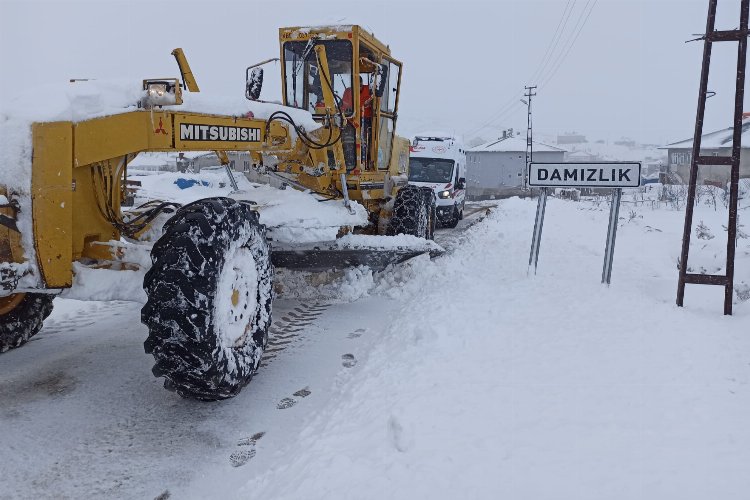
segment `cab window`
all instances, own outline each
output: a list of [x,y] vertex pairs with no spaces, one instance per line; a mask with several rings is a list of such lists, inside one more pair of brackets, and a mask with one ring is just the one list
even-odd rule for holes
[[[340,104],[346,90],[352,86],[352,44],[345,40],[312,40],[308,41],[284,42],[285,86],[285,100],[287,105],[319,114],[324,113],[323,100],[323,85],[331,85],[336,100]],[[314,45],[321,45],[325,46],[332,81],[328,82],[319,71]]]

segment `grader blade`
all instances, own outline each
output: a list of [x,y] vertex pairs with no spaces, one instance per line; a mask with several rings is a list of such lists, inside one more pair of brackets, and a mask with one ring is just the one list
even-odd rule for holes
[[390,265],[398,264],[420,255],[428,254],[433,257],[442,254],[444,250],[437,245],[419,248],[402,247],[388,248],[344,248],[331,244],[324,245],[316,244],[273,247],[271,256],[274,267],[317,272],[350,267],[365,266],[375,271],[382,271]]

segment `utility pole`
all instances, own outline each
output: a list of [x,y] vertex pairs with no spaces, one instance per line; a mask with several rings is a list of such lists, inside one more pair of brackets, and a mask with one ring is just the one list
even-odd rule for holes
[[525,190],[529,189],[528,186],[529,166],[533,159],[533,142],[532,119],[532,99],[536,94],[537,86],[524,86],[526,92],[524,95],[528,100],[520,100],[527,105],[527,126],[526,149],[526,165],[523,182],[523,189]]
[[[686,284],[718,285],[725,287],[724,315],[732,315],[734,278],[738,209],[738,191],[743,121],[743,109],[748,37],[748,27],[750,20],[750,0],[741,0],[739,29],[730,30],[716,30],[715,25],[717,6],[717,0],[709,0],[706,31],[698,40],[704,40],[704,47],[694,136],[693,140],[691,164],[681,255],[676,305],[683,306]],[[688,258],[689,254],[699,166],[715,169],[730,167],[729,214],[727,228],[727,245],[725,274],[711,274],[689,273]],[[711,93],[708,89],[709,71],[713,43],[738,42],[732,148],[731,156],[701,156],[701,143],[706,102]]]

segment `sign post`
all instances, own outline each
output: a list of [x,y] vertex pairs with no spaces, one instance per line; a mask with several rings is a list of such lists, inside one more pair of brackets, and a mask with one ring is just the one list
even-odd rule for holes
[[533,264],[536,273],[543,226],[548,188],[559,187],[613,188],[612,199],[602,275],[602,282],[610,285],[616,235],[619,216],[619,208],[622,196],[622,188],[640,187],[642,165],[638,162],[596,162],[574,163],[550,163],[532,162],[529,166],[529,187],[541,187],[537,210],[529,260],[529,267]]
[[622,194],[622,187],[613,189],[607,237],[602,275],[602,283],[610,285],[616,235],[619,217],[619,211]]
[[541,187],[537,208],[533,235],[529,260],[529,268],[533,262],[535,275],[536,274],[541,238],[543,224],[546,207],[547,191],[547,187]]

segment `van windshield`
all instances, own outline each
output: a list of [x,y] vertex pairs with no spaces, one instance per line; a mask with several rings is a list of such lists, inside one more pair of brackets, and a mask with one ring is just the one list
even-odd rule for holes
[[420,182],[446,183],[451,182],[454,162],[453,160],[444,159],[422,158],[410,157],[409,174],[409,181]]

